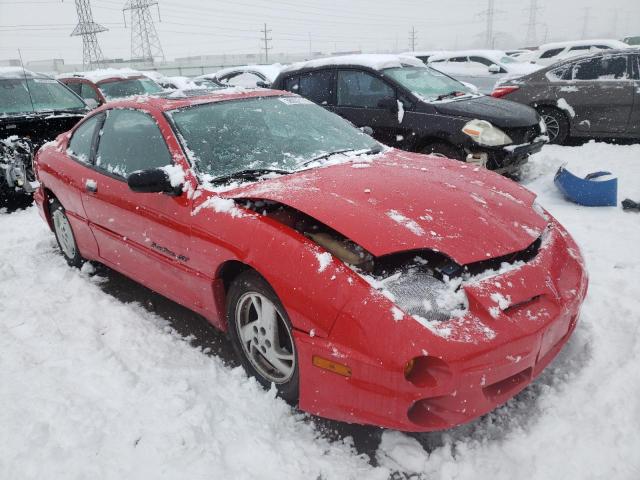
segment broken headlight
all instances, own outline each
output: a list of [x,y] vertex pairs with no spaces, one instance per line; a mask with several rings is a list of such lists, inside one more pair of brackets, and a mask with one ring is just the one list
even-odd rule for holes
[[489,122],[485,120],[474,119],[466,123],[462,129],[462,132],[469,136],[478,144],[488,146],[499,146],[511,144],[512,140],[507,134],[500,129],[496,127]]

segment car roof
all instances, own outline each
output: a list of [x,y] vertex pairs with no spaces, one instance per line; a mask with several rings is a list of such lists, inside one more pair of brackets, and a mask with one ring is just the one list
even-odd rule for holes
[[615,39],[586,39],[588,40],[583,40],[547,43],[539,46],[538,51],[570,47],[577,46],[586,46],[598,44],[609,46],[622,49],[629,46],[624,44],[625,43]]
[[262,74],[267,80],[273,81],[277,77],[284,67],[281,63],[274,64],[263,64],[245,65],[229,67],[226,67],[213,73],[202,75],[195,78],[218,78],[226,74],[234,72],[256,72]]
[[88,80],[96,84],[102,82],[109,80],[136,78],[150,78],[139,71],[127,68],[118,69],[114,68],[109,68],[105,69],[101,69],[90,71],[65,73],[57,76],[58,79],[70,79],[75,78]]
[[284,68],[281,73],[285,73],[307,69],[313,69],[336,65],[365,67],[375,70],[405,66],[413,66],[426,68],[423,62],[415,57],[410,55],[386,54],[356,54],[352,55],[348,55],[329,57],[300,62],[294,63]]
[[21,67],[9,66],[11,67],[0,67],[0,79],[24,79],[25,77],[30,78],[43,78],[50,79],[53,77],[40,73],[39,73],[24,69]]
[[477,49],[475,50],[469,50],[451,51],[440,54],[435,54],[431,56],[429,60],[434,60],[441,59],[452,58],[460,56],[479,56],[488,58],[495,61],[499,61],[503,57],[508,56],[505,52],[501,50]]
[[110,101],[98,110],[117,108],[129,108],[164,111],[168,111],[196,105],[249,98],[280,96],[297,96],[289,92],[265,89],[250,89],[239,87],[231,87],[219,89],[204,89],[180,90],[151,95],[134,96],[123,99]]

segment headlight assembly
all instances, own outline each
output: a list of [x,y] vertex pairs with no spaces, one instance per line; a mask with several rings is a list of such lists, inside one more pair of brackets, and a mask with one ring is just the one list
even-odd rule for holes
[[501,146],[511,144],[512,140],[505,132],[494,126],[489,122],[484,120],[475,119],[466,123],[462,129],[462,132],[472,138],[477,144],[488,146]]

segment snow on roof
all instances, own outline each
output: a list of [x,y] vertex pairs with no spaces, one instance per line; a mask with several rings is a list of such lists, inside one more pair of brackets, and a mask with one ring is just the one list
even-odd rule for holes
[[67,73],[58,75],[57,78],[67,78],[74,77],[83,78],[95,83],[111,78],[126,78],[140,76],[145,76],[142,72],[128,68],[109,68],[105,69],[100,69],[91,71]]
[[499,62],[502,58],[507,56],[505,52],[501,50],[477,49],[479,50],[465,50],[453,51],[445,52],[441,54],[435,54],[428,60],[444,59],[456,57],[461,56],[475,56],[484,57],[494,61]]
[[558,48],[563,48],[569,46],[578,46],[601,45],[608,46],[612,48],[629,48],[629,45],[622,42],[618,40],[612,39],[589,39],[585,40],[570,41],[549,43],[538,46],[538,50],[546,50]]
[[25,75],[30,78],[39,77],[46,77],[46,75],[26,70],[21,67],[11,66],[6,67],[0,67],[0,77],[5,78],[15,79],[20,78],[24,78]]
[[356,54],[349,55],[330,57],[294,63],[284,68],[283,71],[288,71],[306,68],[315,68],[334,65],[357,65],[367,67],[378,70],[409,65],[419,67],[425,67],[424,63],[415,57],[409,55],[387,54]]
[[451,53],[451,51],[447,50],[429,50],[425,51],[410,51],[401,53],[400,55],[405,56],[412,56],[416,57],[436,55],[442,55]]
[[279,63],[274,64],[262,65],[257,64],[227,67],[210,74],[201,75],[201,76],[195,78],[219,78],[225,74],[238,71],[239,72],[256,72],[262,74],[267,79],[273,82],[278,75],[283,69],[285,67]]
[[140,71],[139,73],[155,81],[158,81],[163,79],[167,77],[161,73],[157,71]]

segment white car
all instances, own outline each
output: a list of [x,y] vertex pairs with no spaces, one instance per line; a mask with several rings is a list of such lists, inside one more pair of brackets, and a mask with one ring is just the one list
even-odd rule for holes
[[519,57],[518,60],[534,63],[544,66],[550,65],[562,60],[572,57],[587,54],[601,50],[630,48],[630,45],[618,40],[610,39],[595,39],[591,40],[585,40],[561,42],[550,43],[542,45],[528,54],[524,54]]
[[278,63],[269,65],[251,65],[228,67],[211,74],[206,74],[195,78],[194,80],[207,79],[213,79],[223,84],[227,84],[231,86],[237,86],[249,88],[261,87],[268,88],[285,66]]
[[499,50],[471,50],[467,51],[458,51],[432,55],[429,59],[429,66],[442,72],[460,81],[475,85],[481,93],[490,94],[497,82],[506,79],[514,78],[532,73],[540,68],[534,65],[523,63],[509,56],[504,52]]

